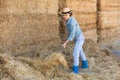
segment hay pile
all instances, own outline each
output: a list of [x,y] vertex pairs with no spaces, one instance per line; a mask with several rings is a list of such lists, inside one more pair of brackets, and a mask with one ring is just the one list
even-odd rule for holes
[[108,40],[112,38],[118,38],[120,34],[119,31],[120,33],[120,26],[119,28],[120,24],[120,0],[99,0],[98,3],[99,4],[98,8],[99,12],[98,17],[99,15],[98,20],[99,31],[101,31],[97,34],[99,34],[99,39],[98,37],[99,41],[101,41]]
[[0,54],[0,59],[1,57],[0,62],[1,62],[0,65],[0,80],[39,80],[44,79],[44,76],[38,71],[36,71],[26,64],[25,64],[20,61],[13,59],[14,58],[6,54]]
[[66,61],[64,57],[61,53],[54,53],[54,54],[50,56],[43,60],[39,58],[33,58],[17,57],[9,56],[6,54],[0,54],[0,79],[3,80],[57,80],[61,79],[65,80],[69,79],[70,80],[77,79],[75,78],[84,79],[80,76],[75,76],[75,75],[71,73],[72,74],[67,74],[68,68],[69,68]]
[[101,48],[101,50],[105,48],[108,50],[108,49],[114,54],[118,57],[120,57],[120,39],[116,40],[112,39],[114,40],[110,40],[109,42],[102,42],[104,43],[100,44]]
[[[71,73],[71,66],[69,65],[72,65],[72,60],[71,56],[72,50],[68,49],[63,53],[53,53],[52,55],[46,56],[46,58],[45,59],[37,58],[30,58],[19,56],[17,57],[11,56],[7,54],[0,54],[0,79],[3,80],[119,80],[120,78],[120,64],[119,62],[120,60],[118,59],[114,56],[112,54],[109,50],[104,50],[100,51],[98,45],[93,42],[94,41],[88,40],[87,40],[84,46],[84,49],[88,59],[89,65],[90,66],[88,70],[85,73],[84,71],[80,69],[80,74],[78,75],[74,75],[76,74]],[[68,52],[69,50],[69,54]]]
[[[110,50],[109,48],[104,48],[101,50],[100,51],[100,47],[93,42],[89,40],[87,44],[86,45],[85,43],[86,47],[84,47],[85,51],[86,54],[87,52],[88,59],[90,63],[90,65],[93,65],[89,67],[91,68],[90,69],[94,72],[95,72],[95,76],[96,76],[98,80],[119,80],[120,78],[120,73],[119,69],[120,71],[119,65],[120,67],[120,59],[113,55],[113,54]],[[88,49],[89,47],[89,51]]]

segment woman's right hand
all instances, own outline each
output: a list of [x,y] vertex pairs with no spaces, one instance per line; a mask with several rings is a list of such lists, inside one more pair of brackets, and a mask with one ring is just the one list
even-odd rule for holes
[[65,49],[67,44],[65,43],[61,46]]

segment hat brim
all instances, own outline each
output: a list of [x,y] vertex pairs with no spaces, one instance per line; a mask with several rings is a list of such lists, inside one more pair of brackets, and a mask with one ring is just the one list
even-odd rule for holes
[[67,14],[72,12],[70,11],[66,12],[62,12],[62,14]]

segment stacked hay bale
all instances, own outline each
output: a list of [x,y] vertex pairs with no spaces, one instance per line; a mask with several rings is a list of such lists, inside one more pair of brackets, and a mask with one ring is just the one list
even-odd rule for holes
[[0,51],[4,52],[5,51],[11,52],[14,53],[36,53],[36,51],[40,52],[42,50],[46,51],[42,48],[46,48],[46,46],[51,47],[54,43],[55,45],[59,44],[60,41],[59,36],[59,31],[58,14],[57,16],[58,10],[58,0],[50,0],[52,1],[46,0],[25,0],[0,0]]
[[98,40],[101,41],[108,40],[114,38],[118,38],[120,35],[120,0],[100,0],[98,1],[99,7],[98,5],[99,14],[98,23],[99,29],[98,27],[99,31],[99,36]]
[[73,11],[73,15],[78,21],[81,27],[84,32],[84,34],[86,38],[87,39],[91,39],[95,41],[97,40],[96,24],[97,18],[96,20],[96,15],[97,7],[96,6],[97,0],[66,0],[66,2],[67,6],[71,8]]

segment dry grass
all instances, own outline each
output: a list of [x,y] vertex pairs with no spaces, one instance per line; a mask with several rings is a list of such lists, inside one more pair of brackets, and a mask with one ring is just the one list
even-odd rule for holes
[[0,65],[0,79],[3,80],[29,80],[27,79],[32,80],[37,80],[46,79],[44,77],[40,72],[36,71],[28,66],[29,65],[24,64],[19,61],[14,60],[13,57],[9,56],[6,54],[2,55],[4,54],[0,54],[1,59],[3,59],[7,62],[2,62],[4,63]]
[[56,76],[61,74],[61,72],[64,72],[64,69],[59,71],[58,70],[63,68],[63,67],[67,69],[68,67],[68,65],[65,59],[64,55],[63,55],[60,53],[56,53],[52,54],[45,59],[43,59],[43,60],[39,58],[37,59],[38,58],[34,59],[24,58],[19,58],[20,61],[21,59],[21,61],[26,63],[30,66],[36,70],[40,71],[40,72],[48,77],[54,77],[56,74]]
[[[28,58],[20,56],[16,57],[11,56],[6,54],[0,54],[1,61],[0,59],[0,62],[3,64],[0,64],[0,79],[3,80],[29,80],[42,80],[40,79],[49,80],[93,80],[91,79],[98,80],[108,80],[112,79],[119,80],[120,76],[119,78],[120,73],[119,70],[120,70],[119,65],[119,59],[118,59],[114,56],[112,54],[109,50],[106,49],[101,51],[99,50],[99,46],[91,40],[86,40],[85,44],[84,45],[84,50],[87,56],[89,64],[89,69],[91,72],[86,73],[82,74],[82,73],[78,75],[73,74],[70,70],[71,70],[70,65],[72,65],[71,48],[69,48],[65,51],[64,55],[61,53],[54,53],[50,55],[48,55],[45,59],[37,58]],[[79,71],[82,72],[81,68]]]

